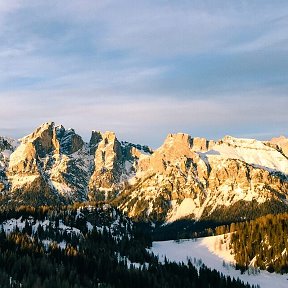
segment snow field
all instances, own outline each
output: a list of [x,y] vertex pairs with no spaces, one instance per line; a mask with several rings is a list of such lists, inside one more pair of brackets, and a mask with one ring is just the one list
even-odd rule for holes
[[224,240],[224,235],[220,235],[218,236],[214,236],[188,240],[181,240],[177,242],[172,240],[170,241],[164,241],[154,242],[151,251],[160,258],[158,259],[164,262],[165,257],[171,261],[187,263],[189,259],[194,265],[199,266],[203,263],[209,268],[214,269],[227,276],[238,278],[244,282],[247,282],[252,285],[258,285],[262,288],[272,288],[270,287],[284,288],[288,288],[288,274],[282,274],[270,273],[266,271],[257,271],[253,268],[250,269],[243,274],[234,268],[234,264],[235,262],[229,250],[229,235],[226,235]]

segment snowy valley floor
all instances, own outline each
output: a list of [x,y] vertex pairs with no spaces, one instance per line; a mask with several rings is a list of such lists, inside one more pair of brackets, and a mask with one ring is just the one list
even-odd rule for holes
[[159,260],[164,261],[165,256],[169,261],[182,262],[187,263],[189,258],[194,265],[200,265],[201,261],[208,267],[217,270],[225,275],[240,279],[245,282],[255,285],[259,284],[261,288],[272,288],[270,287],[284,288],[288,288],[288,274],[280,275],[280,274],[265,272],[267,271],[256,272],[255,269],[251,269],[251,271],[247,271],[243,274],[238,270],[233,267],[233,258],[229,250],[229,236],[219,235],[191,240],[167,241],[153,242],[152,252],[159,256]]

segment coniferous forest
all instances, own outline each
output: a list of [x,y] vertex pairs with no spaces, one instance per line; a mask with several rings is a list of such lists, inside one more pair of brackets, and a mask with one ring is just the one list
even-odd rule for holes
[[288,213],[283,214],[270,215],[263,216],[254,220],[244,222],[230,225],[231,238],[231,242],[230,244],[233,251],[238,268],[243,270],[247,269],[249,265],[271,272],[284,273],[288,273]]
[[150,236],[124,216],[116,209],[108,206],[98,207],[40,207],[36,208],[23,206],[15,210],[3,210],[0,214],[1,225],[0,242],[0,278],[1,288],[16,287],[47,287],[52,288],[65,287],[164,287],[251,287],[247,285],[229,277],[225,277],[214,270],[212,271],[203,265],[197,270],[190,261],[188,265],[172,263],[167,261],[161,264],[154,255],[146,250],[151,244]]

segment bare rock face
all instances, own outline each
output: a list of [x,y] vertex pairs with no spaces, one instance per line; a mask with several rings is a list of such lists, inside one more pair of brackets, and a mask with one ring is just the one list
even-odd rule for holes
[[89,184],[89,200],[100,200],[102,201],[112,199],[121,191],[126,184],[126,182],[135,172],[141,152],[132,144],[126,142],[121,144],[117,139],[114,133],[109,131],[104,133],[93,131],[90,142],[90,153],[93,153],[94,158],[93,169]]
[[215,144],[215,141],[211,140],[208,140],[204,138],[194,137],[196,138],[192,138],[192,150],[200,152],[206,152],[212,149]]
[[36,195],[36,197],[40,196],[46,205],[51,201],[55,196],[45,176],[41,166],[41,161],[39,157],[38,151],[43,158],[44,154],[44,151],[52,149],[51,140],[50,142],[47,136],[47,132],[39,131],[44,137],[43,141],[36,132],[33,137],[30,138],[31,142],[26,137],[24,140],[16,150],[11,154],[8,172],[8,177],[11,187],[11,191],[20,203],[24,203],[28,200],[32,200]]
[[259,205],[272,202],[288,208],[288,174],[287,141],[286,137],[274,138],[267,143],[253,139],[242,139],[226,136],[218,141],[210,141],[203,138],[193,138],[185,133],[169,134],[161,147],[154,151],[148,147],[119,141],[113,132],[103,132],[92,131],[90,142],[86,143],[71,129],[65,129],[62,125],[58,126],[51,122],[42,125],[29,135],[17,142],[0,136],[0,195],[9,195],[20,203],[36,204],[71,203],[78,201],[111,201],[130,216],[134,218],[171,222],[182,218],[205,219],[217,215],[235,213],[235,209],[241,213],[251,208],[252,203]]
[[98,131],[94,131],[96,130],[92,131],[92,132],[89,144],[90,149],[90,153],[91,155],[95,155],[96,150],[98,146],[99,142],[101,142],[103,138],[102,137],[102,133]]
[[285,137],[285,136],[281,136],[277,138],[272,138],[269,142],[273,144],[275,144],[282,149],[282,151],[287,158],[288,158],[288,138]]
[[154,155],[146,155],[140,158],[138,169],[141,173],[146,171],[151,174],[156,173],[160,173],[164,172],[171,163],[181,158],[186,159],[187,157],[191,157],[196,154],[191,150],[192,144],[192,138],[187,134],[180,133],[178,134],[169,134],[165,140],[163,145],[152,154]]
[[38,159],[38,155],[35,147],[32,142],[28,142],[24,144],[21,144],[11,156],[10,158],[10,162],[9,169],[10,173],[17,173],[23,175],[25,174],[30,175],[38,174],[39,172],[39,168],[37,164]]
[[18,144],[18,142],[12,139],[7,138],[3,137],[0,137],[0,192],[7,192],[9,189],[9,184],[7,176],[7,170],[9,165],[10,157],[11,153],[14,151]]
[[19,147],[11,154],[8,172],[12,193],[21,194],[26,200],[28,194],[34,195],[36,193],[46,203],[60,199],[65,202],[77,201],[81,201],[85,200],[87,196],[88,171],[88,165],[82,157],[88,154],[88,147],[85,151],[83,139],[72,129],[65,130],[64,126],[57,126],[52,122],[45,123],[38,128],[31,134],[22,139]]
[[45,123],[39,127],[31,134],[22,139],[22,144],[31,143],[32,143],[36,150],[39,157],[44,157],[48,154],[56,150],[56,151],[59,150],[59,143],[55,134],[55,130],[54,123],[52,122],[49,122]]
[[210,214],[215,210],[216,210],[222,207],[228,207],[233,205],[240,201],[244,201],[248,202],[255,201],[259,204],[265,203],[265,202],[275,198],[281,201],[287,198],[288,180],[285,174],[276,174],[264,168],[256,167],[238,159],[228,159],[222,160],[221,167],[219,163],[211,162],[211,172],[208,179],[208,184],[207,191],[210,192],[205,204],[206,208],[205,214]]
[[288,159],[276,149],[253,139],[239,139],[228,136],[217,142],[199,138],[192,138],[186,134],[169,134],[163,145],[150,156],[144,156],[140,157],[136,175],[125,189],[115,201],[121,209],[128,213],[130,217],[166,221],[173,221],[187,217],[198,219],[204,218],[226,207],[232,206],[243,201],[247,203],[253,201],[261,204],[273,199],[285,204],[288,199]]
[[[147,155],[140,158],[136,175],[134,180],[121,195],[119,199],[119,207],[129,214],[129,216],[137,218],[139,217],[144,218],[163,221],[172,216],[174,207],[186,199],[190,199],[189,201],[190,209],[187,215],[195,213],[192,209],[200,208],[205,199],[205,191],[204,187],[208,173],[208,168],[205,163],[193,149],[193,140],[189,135],[180,133],[178,134],[169,134],[161,147],[155,151],[151,156]],[[202,176],[201,180],[198,175]]]
[[[96,192],[103,190],[104,193],[112,192],[117,185],[120,181],[121,172],[122,164],[122,156],[121,145],[117,139],[114,133],[110,132],[106,132],[101,135],[100,141],[99,141],[95,150],[94,165],[94,170],[90,180],[89,187],[90,191],[97,191]],[[96,133],[92,134],[92,138]],[[91,138],[90,144],[93,140]],[[105,200],[105,194],[103,200]]]
[[0,135],[0,153],[2,153],[4,151],[14,151],[15,147],[16,144],[17,146],[17,141],[15,141],[15,140],[4,137],[1,137]]
[[81,137],[75,133],[74,129],[69,128],[71,129],[65,130],[64,126],[60,126],[56,128],[56,133],[59,143],[60,141],[60,153],[63,154],[70,155],[78,151],[84,146],[84,142]]
[[79,135],[72,129],[66,129],[61,125],[56,127],[53,121],[42,125],[29,135],[20,140],[20,144],[17,148],[4,141],[0,142],[0,152],[0,192],[5,191],[10,193],[19,202],[24,201],[34,204],[63,203],[71,203],[75,201],[86,201],[89,195],[89,200],[108,200],[115,197],[123,188],[131,177],[136,173],[138,161],[141,155],[153,153],[150,148],[125,142],[119,142],[113,132],[92,132],[90,143],[85,143]]

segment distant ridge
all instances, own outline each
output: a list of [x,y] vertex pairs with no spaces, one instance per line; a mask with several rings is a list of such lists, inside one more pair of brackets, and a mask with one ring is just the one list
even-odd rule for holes
[[2,196],[2,206],[11,203],[18,204],[49,205],[88,201],[103,201],[110,202],[117,206],[131,217],[137,219],[172,222],[182,218],[197,219],[245,217],[253,210],[263,209],[268,211],[273,209],[286,210],[288,201],[288,139],[283,136],[267,141],[260,141],[253,139],[244,139],[227,136],[218,141],[195,137],[183,133],[169,134],[161,147],[154,151],[148,146],[119,141],[114,132],[102,132],[92,131],[89,143],[85,143],[74,129],[66,129],[61,125],[57,125],[53,122],[47,122],[38,127],[35,131],[18,141],[0,136],[0,189]]

